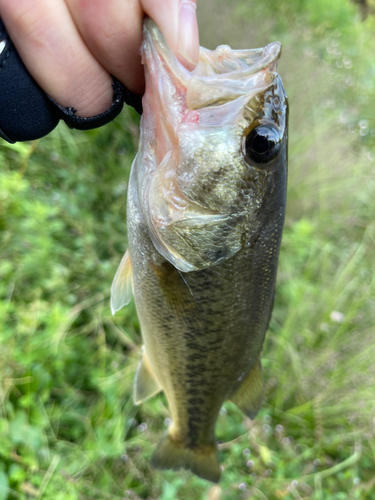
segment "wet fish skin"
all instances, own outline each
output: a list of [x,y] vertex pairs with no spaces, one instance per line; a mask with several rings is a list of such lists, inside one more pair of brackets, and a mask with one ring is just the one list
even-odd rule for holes
[[[219,481],[220,473],[216,448],[215,423],[223,402],[230,398],[253,419],[261,402],[263,386],[259,357],[272,312],[278,258],[285,214],[287,171],[287,101],[281,80],[276,71],[271,49],[262,53],[249,52],[246,65],[261,68],[248,76],[253,79],[242,94],[233,85],[209,74],[213,67],[225,74],[225,65],[217,54],[201,49],[201,59],[208,67],[197,69],[193,84],[186,73],[177,65],[156,26],[149,20],[145,22],[143,53],[146,72],[146,90],[139,151],[132,168],[128,194],[128,234],[134,293],[145,349],[143,362],[156,384],[149,392],[150,396],[159,388],[165,391],[172,417],[172,424],[156,449],[151,463],[156,468],[189,469],[199,476],[212,481]],[[275,157],[267,162],[255,162],[249,155],[247,139],[253,129],[264,126],[278,134]],[[136,384],[143,395],[147,392],[148,377],[137,375]],[[194,102],[192,84],[202,88]],[[233,64],[240,79],[242,59]],[[211,91],[217,78],[218,91]],[[226,50],[226,58],[237,51]]]

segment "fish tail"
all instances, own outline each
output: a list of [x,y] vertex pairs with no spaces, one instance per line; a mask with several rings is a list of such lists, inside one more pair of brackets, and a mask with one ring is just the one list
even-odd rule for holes
[[190,447],[183,443],[174,439],[170,433],[166,433],[159,443],[151,459],[151,466],[155,469],[165,470],[167,469],[178,470],[182,468],[189,470],[201,478],[217,483],[220,478],[220,467],[218,461],[216,445],[210,445]]

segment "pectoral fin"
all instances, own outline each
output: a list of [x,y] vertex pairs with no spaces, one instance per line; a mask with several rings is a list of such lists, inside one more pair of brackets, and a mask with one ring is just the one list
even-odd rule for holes
[[144,352],[141,360],[138,366],[135,377],[134,384],[134,404],[138,405],[155,395],[162,390],[162,388],[159,383],[156,379],[153,373],[147,357],[146,352]]
[[125,305],[129,303],[133,295],[132,278],[132,270],[130,258],[128,249],[122,259],[113,281],[111,289],[111,298],[110,303],[112,314],[113,315]]
[[264,382],[260,360],[258,359],[254,366],[249,374],[241,384],[235,393],[231,396],[230,400],[238,406],[246,415],[252,419],[255,417],[261,405],[264,393]]

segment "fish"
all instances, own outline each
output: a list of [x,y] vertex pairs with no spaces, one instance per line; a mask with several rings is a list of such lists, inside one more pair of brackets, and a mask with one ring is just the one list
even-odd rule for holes
[[221,474],[215,435],[215,424],[223,403],[230,399],[252,420],[262,404],[264,385],[261,363],[262,347],[273,309],[277,268],[285,214],[287,182],[288,101],[277,67],[281,46],[277,41],[259,49],[233,50],[224,44],[213,51],[200,47],[199,65],[189,72],[171,51],[157,25],[147,17],[143,28],[142,61],[145,67],[146,85],[140,129],[139,149],[131,169],[127,199],[128,248],[112,283],[111,306],[113,314],[134,297],[144,345],[142,358],[136,371],[134,385],[134,401],[136,406],[163,390],[165,394],[171,415],[171,424],[152,455],[151,466],[156,469],[186,469],[207,481],[218,482]]

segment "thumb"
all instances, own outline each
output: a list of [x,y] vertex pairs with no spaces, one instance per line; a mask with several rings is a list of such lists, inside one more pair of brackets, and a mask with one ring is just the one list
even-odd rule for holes
[[199,38],[196,14],[196,0],[141,0],[142,7],[145,13],[156,23],[163,34],[169,46],[179,59],[187,68],[192,70],[198,63],[199,55]]

